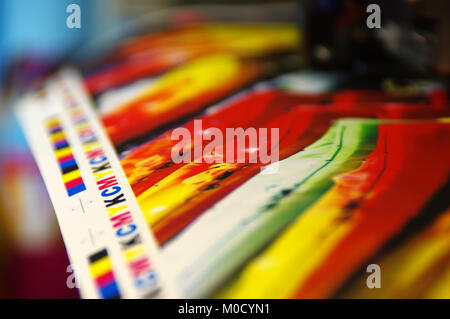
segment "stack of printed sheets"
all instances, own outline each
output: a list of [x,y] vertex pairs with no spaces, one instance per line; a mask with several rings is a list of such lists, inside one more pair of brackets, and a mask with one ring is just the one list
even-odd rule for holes
[[423,82],[412,91],[397,91],[336,89],[343,76],[309,71],[296,72],[301,64],[301,35],[296,26],[285,24],[202,24],[137,36],[124,41],[112,52],[98,60],[62,69],[41,83],[17,104],[17,113],[51,197],[82,296],[89,298],[170,297],[271,298],[403,298],[407,297],[450,298],[450,219],[449,203],[450,143],[450,110],[445,89],[437,83]]

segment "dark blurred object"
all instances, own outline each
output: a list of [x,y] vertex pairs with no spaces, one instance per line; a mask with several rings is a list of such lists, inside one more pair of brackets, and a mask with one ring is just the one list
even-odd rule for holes
[[[404,70],[423,73],[435,71],[445,75],[450,74],[450,2],[445,0],[430,0],[426,1],[388,0],[375,1],[367,0],[298,0],[300,10],[306,10],[307,21],[305,26],[307,37],[309,60],[312,66],[323,68],[339,68],[355,72],[366,72],[372,69],[378,72]],[[366,12],[367,6],[373,3],[379,5],[381,10],[381,28],[370,29],[365,23],[371,12]]]
[[420,22],[424,22],[426,26],[429,22],[435,27],[433,36],[432,49],[433,54],[432,59],[434,62],[434,66],[437,71],[442,74],[450,75],[450,2],[447,0],[430,0],[426,1],[420,1],[419,4],[422,20],[416,21],[420,26]]

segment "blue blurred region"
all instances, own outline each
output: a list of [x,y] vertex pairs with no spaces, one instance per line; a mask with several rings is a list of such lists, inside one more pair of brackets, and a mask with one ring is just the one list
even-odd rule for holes
[[[107,0],[0,0],[0,81],[4,80],[5,73],[7,66],[18,58],[26,55],[41,58],[47,61],[56,60],[75,49],[89,37],[93,36],[116,21],[113,16],[111,8],[115,1]],[[81,7],[81,29],[69,29],[66,24],[67,17],[71,14],[66,12],[67,5],[74,3]]]
[[[65,8],[71,3],[76,3],[80,5],[81,12],[89,10],[89,1],[79,0],[75,1],[71,0],[8,0],[3,2],[2,19],[5,25],[4,36],[7,51],[13,55],[19,54],[26,50],[31,50],[50,55],[58,55],[65,52],[80,43],[81,43],[88,28],[86,21],[82,21],[82,29],[69,29],[66,25],[66,19],[68,15]],[[81,14],[82,20],[85,15]]]
[[[9,66],[19,60],[26,66],[19,78],[32,81],[35,75],[39,75],[45,68],[70,53],[88,39],[97,37],[105,32],[108,28],[119,23],[119,19],[113,14],[113,7],[116,0],[0,0],[0,100],[1,92]],[[9,105],[4,105],[6,101],[0,101],[0,159],[4,152],[13,153],[20,153],[26,145],[25,140]],[[71,14],[66,12],[67,5],[74,3],[80,5],[81,13],[81,29],[69,29],[66,24],[67,17]],[[15,78],[14,84],[19,85],[23,84]]]

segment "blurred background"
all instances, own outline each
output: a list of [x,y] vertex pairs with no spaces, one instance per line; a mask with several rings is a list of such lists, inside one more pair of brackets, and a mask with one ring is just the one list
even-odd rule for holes
[[[350,0],[259,1],[119,0],[1,0],[0,5],[0,273],[0,297],[25,298],[78,298],[77,289],[69,289],[66,284],[68,260],[53,210],[42,180],[13,114],[11,107],[21,92],[62,63],[83,63],[106,52],[120,39],[138,33],[197,22],[222,21],[267,22],[276,21],[296,23],[304,35],[299,68],[343,74],[348,87],[359,88],[410,90],[413,86],[412,79],[434,79],[447,84],[450,71],[450,2],[443,0],[354,1]],[[379,3],[382,12],[381,29],[369,29],[366,24],[366,8],[369,3]],[[74,3],[81,7],[81,29],[66,28],[67,6]]]

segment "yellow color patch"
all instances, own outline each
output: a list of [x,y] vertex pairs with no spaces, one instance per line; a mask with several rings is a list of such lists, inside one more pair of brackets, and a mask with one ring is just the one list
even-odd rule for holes
[[80,171],[78,169],[73,171],[72,171],[63,175],[62,178],[64,183],[66,183],[79,177],[81,177]]
[[96,278],[104,274],[109,272],[111,269],[111,264],[109,258],[103,258],[99,260],[94,262],[95,263],[91,264],[90,269],[92,276]]

